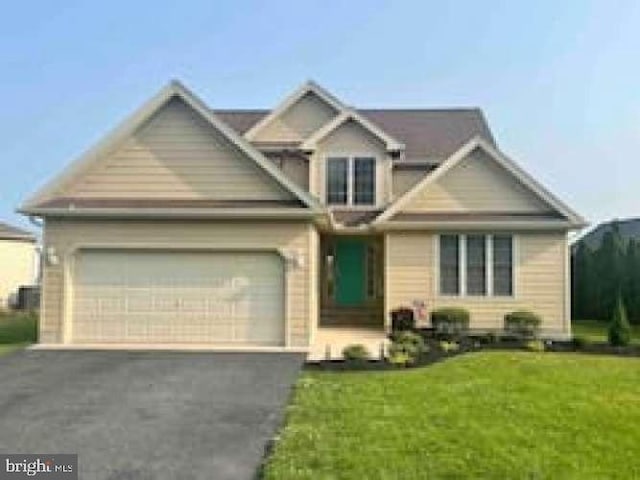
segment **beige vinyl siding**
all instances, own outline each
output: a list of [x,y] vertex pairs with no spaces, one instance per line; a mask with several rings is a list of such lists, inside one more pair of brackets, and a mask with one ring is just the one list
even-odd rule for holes
[[388,201],[391,193],[391,160],[387,154],[385,145],[377,137],[353,120],[349,120],[337,128],[320,142],[311,159],[311,193],[318,196],[324,203],[326,197],[326,158],[332,156],[372,156],[376,158],[376,198],[377,206],[385,205]]
[[115,151],[103,158],[63,190],[62,195],[81,197],[113,197],[239,200],[276,200],[293,198],[291,193],[287,192],[252,160],[239,151],[233,144],[181,100],[174,97]]
[[46,247],[54,249],[60,260],[57,265],[44,265],[41,328],[41,343],[62,343],[64,338],[65,315],[70,316],[73,291],[71,273],[77,252],[91,247],[157,249],[168,251],[202,250],[207,251],[278,251],[283,254],[300,258],[298,265],[285,264],[285,314],[288,320],[289,346],[303,347],[308,345],[311,325],[316,323],[310,272],[312,267],[313,227],[307,223],[275,222],[251,222],[165,221],[129,221],[48,219],[45,226]]
[[309,161],[299,155],[290,155],[285,154],[281,155],[273,155],[268,158],[291,180],[298,186],[307,192],[309,188]]
[[282,114],[275,118],[262,128],[253,140],[265,142],[296,142],[304,140],[314,132],[333,118],[338,114],[337,110],[313,93],[309,92],[288,108]]
[[392,184],[393,198],[396,199],[405,193],[423,179],[427,173],[426,170],[394,170],[392,174]]
[[401,210],[405,212],[466,212],[470,211],[513,212],[548,212],[553,209],[527,189],[513,176],[481,150],[476,150],[434,182],[427,185]]
[[0,239],[0,309],[6,308],[9,304],[9,302],[15,300],[18,290],[20,286],[33,285],[36,279],[36,273],[35,269],[36,259],[36,249],[35,242],[15,239]]
[[566,293],[567,284],[566,255],[568,246],[566,232],[515,232],[515,297],[446,297],[438,295],[436,244],[437,234],[426,232],[399,232],[386,235],[387,248],[386,269],[387,277],[387,309],[391,310],[400,306],[411,306],[415,300],[424,301],[429,311],[435,308],[454,306],[464,307],[471,312],[471,328],[502,328],[504,314],[519,309],[533,310],[543,317],[543,330],[550,334],[569,334],[566,302],[570,299]]

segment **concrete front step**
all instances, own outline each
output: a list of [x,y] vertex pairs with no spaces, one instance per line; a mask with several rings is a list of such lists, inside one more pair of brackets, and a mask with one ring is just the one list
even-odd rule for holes
[[320,327],[316,332],[313,344],[310,349],[307,358],[308,361],[333,360],[343,359],[342,352],[345,347],[350,345],[359,344],[363,345],[368,350],[371,359],[377,359],[384,358],[390,341],[388,339],[385,331],[381,328],[366,328],[351,326],[349,327]]

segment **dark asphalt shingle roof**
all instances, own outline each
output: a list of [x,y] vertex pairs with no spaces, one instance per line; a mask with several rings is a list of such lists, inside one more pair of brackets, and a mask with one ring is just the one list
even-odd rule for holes
[[[477,108],[460,108],[458,109],[359,109],[358,112],[397,140],[405,144],[406,148],[405,154],[407,159],[430,159],[436,161],[442,161],[474,136],[479,136],[495,145],[495,141],[482,111]],[[221,119],[238,132],[243,134],[268,113],[268,110],[213,110]]]
[[24,240],[35,241],[35,237],[32,233],[17,227],[8,224],[0,221],[0,239],[11,239]]

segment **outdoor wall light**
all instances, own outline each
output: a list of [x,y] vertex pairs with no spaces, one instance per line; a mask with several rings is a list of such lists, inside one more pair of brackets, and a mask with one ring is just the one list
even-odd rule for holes
[[47,264],[51,266],[55,266],[59,264],[59,257],[54,247],[50,246],[46,248],[45,253],[45,259]]
[[304,265],[304,259],[300,252],[296,251],[289,251],[284,254],[285,260],[288,266],[295,268],[302,268]]

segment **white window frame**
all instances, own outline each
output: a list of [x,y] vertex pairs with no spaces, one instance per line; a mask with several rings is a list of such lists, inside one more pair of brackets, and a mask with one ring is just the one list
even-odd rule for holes
[[[447,232],[434,236],[434,255],[435,279],[437,295],[442,298],[459,299],[459,298],[476,299],[516,299],[517,285],[518,249],[517,235],[509,232],[492,234],[480,233],[469,233]],[[511,236],[512,242],[512,290],[511,295],[495,295],[493,291],[493,240],[494,236],[501,236],[506,235]],[[467,293],[467,268],[466,261],[467,255],[466,246],[467,235],[483,235],[485,239],[485,258],[486,266],[485,270],[486,292],[484,295]],[[440,238],[444,235],[458,235],[458,268],[459,294],[446,294],[441,292],[440,265]]]
[[[336,153],[326,155],[324,165],[324,201],[327,206],[331,208],[344,208],[344,207],[369,209],[378,205],[378,190],[379,186],[378,171],[378,159],[376,155],[371,153]],[[373,175],[374,179],[373,192],[373,202],[369,204],[354,204],[355,158],[368,158],[373,160]],[[328,203],[328,163],[333,159],[346,159],[347,163],[347,202],[343,204]]]

